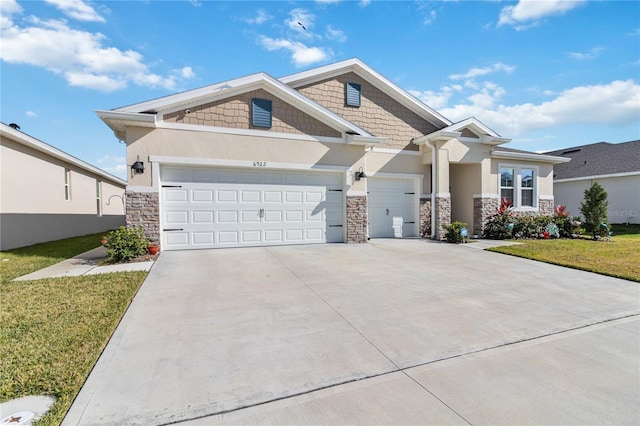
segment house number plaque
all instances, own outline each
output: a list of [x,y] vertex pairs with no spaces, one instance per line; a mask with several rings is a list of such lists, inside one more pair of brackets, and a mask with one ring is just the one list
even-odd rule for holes
[[267,165],[268,164],[264,161],[255,161],[251,164],[255,167],[266,167]]

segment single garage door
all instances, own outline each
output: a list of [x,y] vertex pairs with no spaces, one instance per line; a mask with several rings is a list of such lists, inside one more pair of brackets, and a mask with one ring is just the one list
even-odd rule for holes
[[288,244],[305,244],[343,241],[343,204],[342,181],[341,174],[216,168],[162,166],[161,171],[162,190],[161,203],[162,248],[168,250]]
[[403,237],[417,237],[417,219],[416,188],[417,184],[416,179],[406,178],[381,178],[371,177],[367,179],[368,193],[368,205],[369,237],[374,238],[394,237],[393,218],[397,217],[402,219],[403,227]]

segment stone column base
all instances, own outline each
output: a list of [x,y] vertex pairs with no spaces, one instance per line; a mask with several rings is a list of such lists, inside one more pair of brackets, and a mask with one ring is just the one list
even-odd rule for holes
[[419,232],[420,237],[426,238],[430,238],[431,234],[431,198],[420,198],[419,224]]
[[451,198],[449,195],[445,196],[440,195],[436,196],[437,232],[437,238],[441,240],[445,239],[446,232],[443,227],[451,224]]
[[495,215],[500,206],[500,201],[499,197],[490,197],[474,196],[474,216],[473,233],[481,237],[485,228],[486,224],[491,216]]
[[160,245],[159,210],[159,193],[155,192],[142,193],[134,192],[127,192],[126,197],[125,208],[126,222],[127,226],[142,226],[146,237],[149,241]]
[[346,227],[347,225],[347,243],[367,243],[368,239],[367,232],[367,225],[368,221],[367,210],[367,196],[347,196],[346,200],[347,220]]

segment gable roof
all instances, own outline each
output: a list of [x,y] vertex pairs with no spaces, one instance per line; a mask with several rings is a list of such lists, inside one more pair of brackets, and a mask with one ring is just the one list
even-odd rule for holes
[[122,187],[126,187],[127,182],[75,157],[12,127],[0,122],[0,134],[2,137],[60,160],[70,164],[80,169],[98,176],[109,182]]
[[147,101],[107,111],[99,110],[95,112],[114,132],[119,139],[124,139],[124,130],[127,124],[148,127],[155,127],[157,122],[161,121],[164,114],[227,98],[261,88],[340,132],[350,135],[355,135],[365,138],[378,139],[363,129],[309,99],[300,93],[265,73],[257,73],[251,75]]
[[496,132],[474,117],[471,117],[450,125],[433,133],[444,132],[460,132],[465,129],[468,129],[479,136],[480,142],[493,145],[497,145],[509,142],[512,140],[508,138],[503,138]]
[[640,140],[636,140],[617,144],[602,142],[562,149],[545,153],[544,154],[570,158],[569,162],[554,167],[554,180],[582,178],[627,173],[640,173]]
[[371,83],[377,88],[385,93],[406,107],[438,128],[446,127],[452,124],[449,120],[371,68],[355,57],[347,60],[327,65],[280,78],[281,82],[293,88],[296,88],[341,75],[352,72],[358,75]]

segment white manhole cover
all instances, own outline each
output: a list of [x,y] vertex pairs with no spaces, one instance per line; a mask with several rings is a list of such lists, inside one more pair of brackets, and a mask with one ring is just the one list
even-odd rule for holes
[[1,426],[10,425],[24,425],[34,417],[34,413],[27,411],[19,411],[21,412],[14,413],[2,419]]

